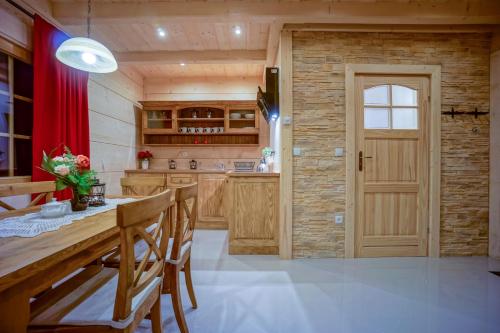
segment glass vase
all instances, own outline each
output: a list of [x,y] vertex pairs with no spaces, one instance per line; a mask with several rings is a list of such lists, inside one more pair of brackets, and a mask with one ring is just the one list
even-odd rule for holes
[[80,194],[77,190],[78,189],[73,188],[72,191],[73,191],[73,195],[71,201],[71,205],[72,211],[83,211],[87,209],[88,205],[88,203],[87,196],[85,195]]

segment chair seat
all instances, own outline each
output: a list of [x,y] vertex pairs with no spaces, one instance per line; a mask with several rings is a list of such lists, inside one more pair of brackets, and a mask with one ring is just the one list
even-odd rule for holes
[[48,326],[59,325],[82,326],[109,326],[118,329],[123,329],[129,326],[133,322],[136,312],[152,292],[156,288],[163,282],[161,277],[156,278],[138,294],[132,299],[132,311],[128,318],[118,321],[113,320],[113,315],[118,279],[119,270],[112,268],[104,268],[103,270],[63,297],[32,319],[29,326]]
[[[135,257],[137,262],[141,261],[145,254],[148,249],[148,245],[145,241],[141,239],[140,241],[136,242],[134,247]],[[103,262],[111,264],[119,264],[120,260],[120,255],[114,256],[111,254],[103,257]],[[175,261],[170,260],[173,244],[173,238],[170,238],[169,240],[166,257],[166,262],[175,264]],[[180,258],[182,258],[186,252],[190,249],[192,242],[188,241],[182,245]],[[150,262],[154,260],[155,256],[153,253],[149,258]],[[158,245],[159,247],[159,240]]]

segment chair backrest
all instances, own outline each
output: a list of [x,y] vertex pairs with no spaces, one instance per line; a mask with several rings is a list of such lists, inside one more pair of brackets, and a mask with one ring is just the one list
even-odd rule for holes
[[[175,196],[176,212],[174,239],[170,259],[170,261],[174,262],[179,260],[182,252],[181,251],[182,245],[188,242],[192,241],[194,232],[195,225],[197,220],[198,190],[197,184],[192,184],[192,185],[176,188]],[[189,207],[188,201],[192,200],[192,205]]]
[[[120,267],[113,319],[118,320],[126,319],[131,313],[133,297],[138,294],[151,283],[154,278],[162,276],[164,263],[169,241],[169,227],[171,212],[175,203],[172,198],[172,190],[166,190],[160,194],[117,206],[117,224],[120,229]],[[143,258],[136,258],[140,254],[135,253],[135,244],[138,239],[142,239],[148,245]],[[155,224],[154,228],[147,228]],[[136,259],[140,260],[137,266]]]
[[[54,191],[56,190],[56,185],[54,181],[43,181],[39,182],[14,183],[10,184],[0,184],[0,197],[7,197],[21,195],[30,195],[37,194],[27,206],[22,208],[27,208],[36,206],[44,197],[46,201],[50,201],[52,199]],[[17,208],[13,207],[0,199],[0,206],[10,211],[17,210]]]
[[148,196],[160,193],[167,189],[167,181],[166,177],[152,177],[138,176],[136,177],[129,177],[121,178],[120,182],[122,189],[122,194],[125,195],[144,196],[144,195]]

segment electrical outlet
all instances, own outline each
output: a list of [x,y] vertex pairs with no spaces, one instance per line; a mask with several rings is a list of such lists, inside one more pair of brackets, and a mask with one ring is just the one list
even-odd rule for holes
[[335,148],[335,157],[342,157],[344,153],[343,148]]
[[335,224],[343,224],[344,217],[343,214],[335,214]]
[[293,147],[293,156],[300,156],[301,154],[301,148],[299,147]]

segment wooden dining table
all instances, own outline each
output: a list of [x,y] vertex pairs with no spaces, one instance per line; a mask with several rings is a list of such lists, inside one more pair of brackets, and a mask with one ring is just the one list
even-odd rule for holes
[[119,244],[119,229],[116,224],[116,209],[90,216],[54,231],[44,233],[32,238],[11,237],[7,238],[0,238],[0,333],[11,333],[26,332],[30,317],[30,298],[50,288],[53,284],[79,269],[89,264],[99,258]]

